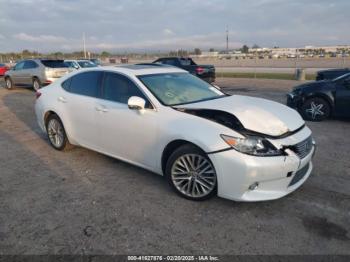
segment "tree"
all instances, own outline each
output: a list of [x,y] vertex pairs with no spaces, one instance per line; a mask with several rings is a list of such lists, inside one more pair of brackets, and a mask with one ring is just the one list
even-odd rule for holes
[[210,52],[214,52],[216,50],[214,48],[210,48],[209,51]]
[[199,48],[195,48],[194,50],[194,54],[197,55],[201,55],[202,52],[201,51]]
[[241,47],[241,52],[247,54],[249,51],[249,47],[247,45],[243,45],[242,49]]
[[254,44],[252,48],[255,49],[256,49],[260,48],[260,46],[256,44]]
[[110,55],[110,53],[106,51],[103,51],[101,54],[102,57],[109,57]]

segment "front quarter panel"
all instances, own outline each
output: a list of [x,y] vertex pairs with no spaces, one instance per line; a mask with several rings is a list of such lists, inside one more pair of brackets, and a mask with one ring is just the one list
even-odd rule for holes
[[[167,145],[173,141],[178,140],[183,140],[194,144],[200,148],[205,152],[208,153],[230,148],[220,136],[222,134],[237,137],[243,137],[242,135],[235,131],[215,122],[186,113],[175,110],[175,109],[163,107],[158,113],[162,120],[162,124],[159,124],[159,141],[161,155]],[[160,154],[158,166],[161,167],[161,156]]]

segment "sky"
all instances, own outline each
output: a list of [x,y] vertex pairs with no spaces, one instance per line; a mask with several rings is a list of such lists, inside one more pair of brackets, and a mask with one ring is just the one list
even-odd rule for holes
[[190,50],[196,48],[206,50],[210,48],[219,49],[224,49],[226,45],[226,26],[229,31],[229,48],[238,48],[245,44],[249,46],[255,44],[266,47],[278,46],[283,47],[303,47],[307,45],[313,45],[317,46],[328,45],[350,44],[350,0],[94,0],[0,0],[0,52],[20,51],[26,49],[42,52],[62,51],[67,52],[82,50],[82,36],[85,32],[87,49],[91,51],[125,52],[140,51],[164,51],[182,49]]

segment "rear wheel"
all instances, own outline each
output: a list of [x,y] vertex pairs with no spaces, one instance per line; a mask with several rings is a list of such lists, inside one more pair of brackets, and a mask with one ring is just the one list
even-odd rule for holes
[[204,200],[216,195],[217,189],[217,178],[215,170],[210,160],[204,152],[195,146],[188,144],[189,145],[184,145],[175,150],[169,158],[166,167],[166,177],[170,185],[178,194],[187,199],[194,200]]
[[6,88],[10,90],[11,89],[13,89],[13,83],[10,77],[6,77],[5,80],[5,84]]
[[301,112],[304,118],[304,119],[312,121],[321,121],[326,119],[330,116],[331,110],[329,103],[324,99],[319,97],[315,97],[313,98],[307,99],[304,103],[301,108]]
[[65,150],[71,147],[70,143],[69,142],[63,125],[61,121],[57,115],[53,114],[48,117],[46,124],[46,126],[47,134],[51,145],[57,150],[61,150],[59,151]]
[[36,92],[37,91],[41,88],[41,83],[39,79],[35,77],[34,79],[33,77],[33,88]]

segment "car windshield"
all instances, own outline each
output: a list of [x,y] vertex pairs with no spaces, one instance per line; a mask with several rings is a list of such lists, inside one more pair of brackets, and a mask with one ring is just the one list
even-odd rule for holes
[[346,74],[340,76],[332,80],[334,81],[338,81],[343,79],[344,78],[350,77],[350,73],[346,73]]
[[219,90],[213,86],[202,80],[188,73],[167,73],[163,74],[143,75],[137,77],[143,82],[143,83],[157,98],[163,104],[168,106],[172,106],[197,102],[214,99],[222,97],[226,95]]
[[96,67],[96,64],[92,63],[94,62],[88,61],[78,61],[78,64],[83,68],[87,68]]

